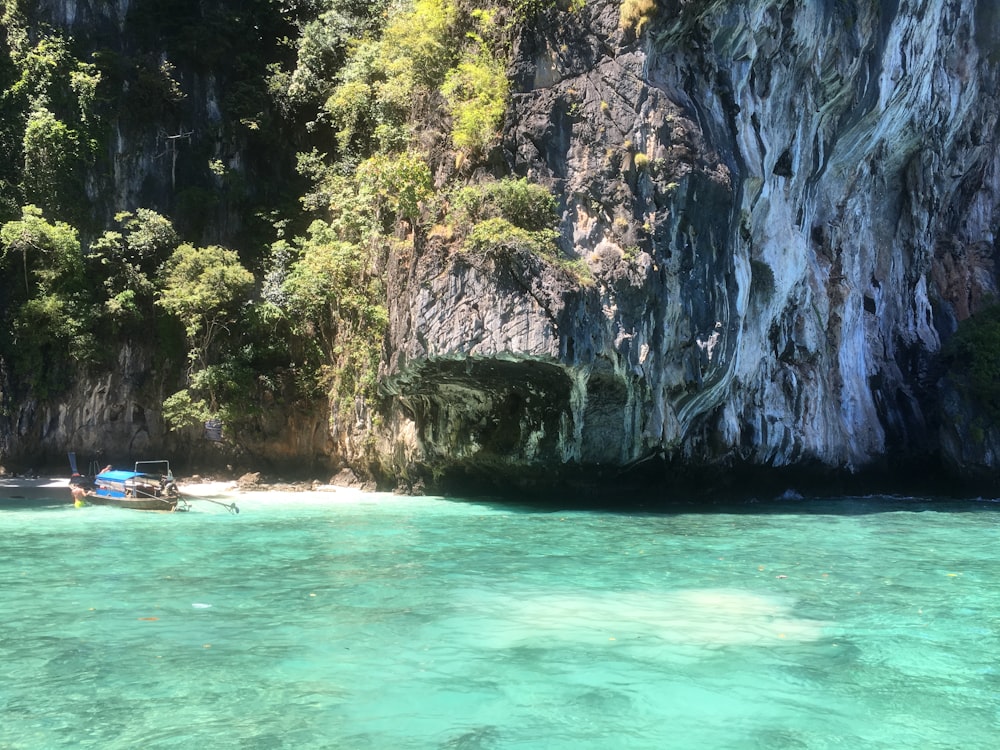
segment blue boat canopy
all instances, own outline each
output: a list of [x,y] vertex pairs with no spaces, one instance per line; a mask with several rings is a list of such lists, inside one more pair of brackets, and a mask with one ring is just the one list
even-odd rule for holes
[[125,482],[145,476],[144,473],[126,470],[110,470],[97,475],[96,479],[99,481],[118,482]]

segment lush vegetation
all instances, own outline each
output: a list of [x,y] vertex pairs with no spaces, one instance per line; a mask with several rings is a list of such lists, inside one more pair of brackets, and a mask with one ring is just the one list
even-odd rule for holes
[[0,230],[0,265],[5,281],[6,300],[4,326],[9,335],[6,355],[16,372],[32,373],[36,391],[41,395],[58,390],[70,364],[92,361],[95,350],[91,321],[94,314],[85,279],[78,232],[67,223],[46,221],[40,209],[29,204],[20,218],[6,223]]
[[[555,201],[547,189],[513,177],[483,178],[477,171],[496,149],[509,97],[507,67],[517,27],[541,12],[578,12],[581,3],[546,0],[249,0],[133,0],[126,16],[75,37],[41,19],[37,3],[1,0],[0,21],[0,322],[0,358],[23,394],[57,395],[80,369],[108,367],[117,342],[133,339],[158,347],[180,386],[164,405],[169,424],[180,427],[218,416],[232,423],[252,418],[266,398],[332,403],[336,418],[364,420],[374,391],[389,316],[381,272],[392,253],[416,253],[428,237],[447,235],[455,252],[527,251],[558,262]],[[147,149],[141,157],[120,146],[126,142]]]
[[988,423],[1000,423],[1000,304],[993,304],[962,322],[954,336],[949,341],[944,351],[951,375],[958,386],[977,408],[981,410]]

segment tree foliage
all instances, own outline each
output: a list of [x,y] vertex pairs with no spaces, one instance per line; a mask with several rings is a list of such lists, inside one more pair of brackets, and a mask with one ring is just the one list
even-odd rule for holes
[[24,277],[24,299],[31,299],[40,295],[53,294],[72,294],[80,292],[83,286],[83,265],[78,232],[71,225],[60,221],[50,222],[45,219],[42,210],[35,206],[30,205],[23,207],[21,219],[4,224],[0,231],[0,245],[3,251],[0,261],[8,268],[16,268],[15,277]]
[[554,228],[557,221],[555,197],[543,186],[531,183],[526,178],[512,179],[508,178],[460,188],[454,192],[451,200],[453,220],[462,225],[470,225],[491,218],[501,218],[520,228],[529,231],[537,231]]
[[413,151],[397,155],[377,154],[361,163],[357,171],[357,180],[361,201],[372,208],[372,214],[379,224],[389,229],[399,220],[415,224],[420,217],[422,206],[433,196],[433,186],[431,173],[426,161]]
[[944,354],[952,376],[976,405],[980,407],[992,422],[1000,421],[1000,304],[994,304],[963,321],[945,348]]
[[21,26],[23,19],[16,20],[7,8],[5,32],[12,41],[10,61],[14,72],[14,79],[2,94],[9,115],[16,111],[23,113],[24,128],[17,143],[9,136],[3,139],[7,157],[21,161],[19,188],[20,200],[40,206],[50,215],[65,220],[78,220],[83,214],[83,172],[93,153],[89,129],[97,125],[95,102],[100,73],[93,64],[80,61],[72,54],[70,41],[57,33],[46,30],[33,45]]
[[309,105],[319,108],[330,95],[349,56],[360,40],[370,36],[381,28],[389,5],[388,0],[329,0],[319,3],[308,0],[283,0],[281,12],[293,20],[299,31],[294,41],[295,65],[287,69],[278,64],[273,64],[270,69],[269,89],[286,112]]
[[157,277],[162,266],[181,242],[170,220],[151,210],[140,207],[135,213],[125,212],[118,214],[115,218],[120,230],[107,230],[91,244],[87,260],[94,268],[93,273],[106,293],[105,312],[119,328],[140,325],[152,315],[158,292]]
[[214,342],[238,320],[240,307],[246,302],[254,284],[254,277],[240,262],[236,252],[217,246],[201,248],[186,243],[179,246],[168,260],[163,273],[163,287],[157,303],[182,323],[189,344],[189,358],[198,370],[209,364]]
[[91,331],[93,309],[85,282],[80,243],[77,230],[62,221],[48,222],[39,207],[24,206],[20,220],[7,222],[0,229],[0,266],[3,270],[5,296],[16,303],[7,308],[4,323],[10,332],[8,355],[22,372],[30,373],[34,385],[43,391],[58,387],[67,363],[86,364],[95,359],[94,340]]
[[287,311],[297,335],[318,344],[313,360],[317,375],[331,395],[339,399],[342,406],[350,404],[354,399],[372,395],[388,319],[380,280],[372,272],[372,245],[344,241],[334,225],[317,220],[310,228],[307,236],[296,241],[298,256],[282,288]]
[[379,144],[376,134],[402,125],[413,113],[419,102],[433,95],[441,85],[456,58],[457,51],[454,42],[459,15],[454,0],[416,0],[391,15],[381,36],[357,39],[336,78],[337,82],[325,104],[325,109],[337,128],[338,146],[343,154],[364,153]]
[[509,84],[505,68],[501,60],[491,55],[482,44],[479,49],[466,55],[459,64],[448,72],[441,90],[447,102],[452,121],[451,136],[455,149],[466,155],[484,153],[497,136],[507,104]]
[[81,145],[78,132],[61,121],[48,109],[40,107],[29,114],[23,141],[24,164],[23,193],[28,199],[37,202],[47,211],[56,215],[71,216],[78,197],[78,191],[82,193],[82,174],[80,168]]

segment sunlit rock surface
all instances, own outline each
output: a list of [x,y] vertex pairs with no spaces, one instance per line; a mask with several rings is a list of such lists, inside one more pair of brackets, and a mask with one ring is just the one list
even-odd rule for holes
[[479,475],[501,481],[579,468],[626,467],[657,455],[685,465],[825,466],[853,471],[905,461],[937,460],[940,444],[936,357],[943,339],[996,287],[994,262],[998,199],[996,86],[1000,13],[991,2],[665,2],[640,37],[619,28],[617,2],[592,2],[575,14],[556,14],[519,37],[513,74],[515,92],[500,155],[514,172],[550,186],[561,198],[563,251],[586,261],[595,280],[589,285],[530,258],[466,258],[429,249],[412,263],[392,270],[392,330],[384,382],[392,429],[379,446],[385,461],[397,470]]

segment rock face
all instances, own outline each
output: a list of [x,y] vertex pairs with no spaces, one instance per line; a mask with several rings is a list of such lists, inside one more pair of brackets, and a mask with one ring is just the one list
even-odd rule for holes
[[[253,207],[268,198],[274,184],[286,184],[294,163],[294,148],[275,145],[262,139],[255,124],[238,118],[239,103],[254,95],[248,83],[253,73],[231,65],[237,46],[257,47],[264,59],[266,45],[257,26],[267,4],[252,8],[240,3],[148,0],[40,0],[20,5],[33,30],[51,28],[77,41],[83,59],[90,63],[89,48],[115,106],[101,112],[102,132],[98,152],[85,185],[93,227],[112,227],[114,214],[146,206],[171,217],[187,216],[186,225],[176,227],[189,239],[199,238],[206,243],[224,243],[260,230],[253,220]],[[194,27],[206,35],[202,41],[194,40]],[[240,60],[243,67],[254,57],[247,55]]]
[[[0,414],[0,456],[10,457],[10,464],[2,469],[23,471],[30,467],[66,471],[68,451],[76,453],[81,472],[92,461],[126,466],[133,461],[168,458],[182,471],[211,471],[227,466],[233,470],[254,469],[285,474],[306,473],[329,476],[337,467],[336,456],[345,453],[332,444],[327,414],[321,410],[262,408],[262,415],[234,435],[227,424],[222,427],[222,440],[199,427],[168,431],[162,415],[162,401],[178,388],[177,367],[142,342],[121,343],[114,366],[105,373],[78,373],[71,387],[55,402],[32,400],[21,403],[13,419]],[[4,376],[0,368],[0,397],[4,396]]]
[[519,37],[513,71],[516,88],[501,152],[511,171],[550,186],[561,198],[563,250],[587,263],[595,280],[588,285],[551,265],[524,255],[470,258],[429,245],[390,272],[392,329],[384,380],[388,415],[379,449],[386,472],[414,477],[547,478],[635,464],[655,455],[683,465],[821,466],[855,471],[905,460],[932,460],[940,456],[936,359],[943,339],[997,287],[994,266],[1000,185],[996,144],[1000,11],[991,3],[968,0],[853,2],[665,2],[639,36],[619,28],[619,3],[597,1],[574,13],[554,13]]
[[114,371],[104,374],[79,376],[70,392],[56,403],[33,401],[21,404],[15,419],[3,422],[1,431],[11,443],[3,446],[5,455],[13,456],[16,463],[23,463],[28,456],[38,466],[68,468],[66,452],[76,452],[83,471],[91,460],[105,463],[110,460],[143,459],[176,447],[166,443],[165,431],[160,411],[164,389],[162,373],[157,371],[149,352],[144,352],[140,347],[124,346],[120,350]]
[[[268,407],[256,434],[240,436],[239,444],[258,457],[336,469],[345,462],[410,489],[474,482],[509,487],[621,476],[638,468],[662,483],[679,467],[815,467],[853,472],[917,463],[1000,469],[1000,434],[972,435],[965,403],[940,375],[940,348],[958,323],[998,292],[995,235],[1000,212],[1000,151],[997,146],[1000,7],[986,0],[664,0],[641,30],[620,28],[618,0],[588,0],[581,8],[546,11],[515,40],[510,71],[514,90],[501,141],[488,160],[491,170],[547,185],[560,200],[562,265],[517,249],[465,254],[436,239],[418,238],[412,257],[392,256],[385,271],[391,321],[381,376],[383,402],[357,405],[349,424],[328,424],[328,412],[290,414]],[[0,453],[43,455],[58,463],[64,450],[209,455],[199,436],[167,436],[157,408],[172,387],[140,347],[125,347],[115,376],[81,378],[62,405],[23,404],[0,413]],[[188,97],[165,122],[116,122],[106,155],[114,186],[91,185],[94,194],[111,195],[103,214],[150,204],[168,211],[175,180],[214,159],[258,187],[266,181],[267,152],[245,140],[224,145],[197,131],[165,162],[163,144],[200,123],[216,124],[225,83],[177,62]],[[45,0],[35,10],[72,34],[120,37],[149,17],[141,1]],[[219,204],[217,223],[238,231],[239,210]]]

